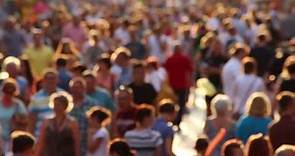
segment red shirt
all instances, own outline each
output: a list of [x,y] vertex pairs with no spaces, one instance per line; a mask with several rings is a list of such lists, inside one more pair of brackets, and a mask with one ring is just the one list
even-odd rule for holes
[[192,64],[189,58],[181,53],[182,52],[175,52],[173,55],[168,58],[164,66],[165,66],[166,69],[168,74],[170,84],[173,89],[185,89],[189,88],[191,84],[191,80],[193,68]]

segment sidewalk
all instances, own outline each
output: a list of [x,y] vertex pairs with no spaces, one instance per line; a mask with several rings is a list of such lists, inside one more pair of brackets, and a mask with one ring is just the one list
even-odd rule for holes
[[201,95],[199,91],[195,89],[191,91],[187,105],[189,112],[188,114],[184,115],[183,119],[180,125],[181,130],[180,132],[175,134],[174,140],[172,145],[173,151],[177,156],[192,156],[196,155],[195,150],[194,152],[194,147],[196,140],[201,133],[202,133],[206,118],[206,105],[204,96]]

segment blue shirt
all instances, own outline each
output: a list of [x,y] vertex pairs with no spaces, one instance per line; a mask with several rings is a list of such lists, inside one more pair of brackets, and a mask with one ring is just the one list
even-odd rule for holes
[[162,152],[161,156],[167,156],[167,152],[165,147],[165,143],[166,139],[171,138],[173,138],[174,134],[174,132],[172,128],[172,124],[170,125],[166,122],[165,122],[163,118],[158,118],[155,122],[152,129],[159,132],[161,135],[161,137],[164,143],[162,144],[161,149],[162,147]]
[[113,112],[115,110],[115,106],[112,100],[111,96],[108,92],[107,90],[97,87],[95,91],[96,92],[86,94],[91,97],[93,99],[97,101],[96,103],[100,106],[104,107],[108,109]]
[[71,75],[69,71],[64,68],[60,68],[59,70],[58,68],[58,72],[59,80],[57,86],[67,91],[69,90],[69,83],[71,79],[72,76]]
[[259,117],[247,116],[242,116],[238,122],[237,126],[237,130],[236,134],[238,138],[239,138],[245,143],[246,143],[249,137],[254,134],[260,133],[264,134],[264,135],[268,133],[268,127],[269,123],[273,120],[270,118]]
[[87,151],[88,133],[87,135],[88,129],[88,119],[86,115],[86,112],[92,107],[96,105],[94,100],[91,98],[87,96],[86,96],[83,102],[80,106],[73,106],[75,107],[71,110],[70,115],[75,118],[78,123],[79,128],[80,132],[80,138],[81,136],[80,145],[80,152],[81,152],[80,156],[86,156]]
[[[35,131],[35,135],[38,137],[40,132],[40,128],[43,120],[51,118],[54,114],[53,110],[49,107],[49,101],[50,95],[42,89],[41,89],[31,98],[31,102],[29,106],[29,112],[36,114],[37,119],[36,117]],[[61,89],[57,89],[57,91],[62,91]]]

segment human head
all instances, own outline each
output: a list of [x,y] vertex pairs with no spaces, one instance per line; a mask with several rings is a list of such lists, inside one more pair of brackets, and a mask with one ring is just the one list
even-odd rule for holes
[[10,31],[15,29],[15,26],[17,22],[16,18],[13,16],[9,16],[5,22],[4,24],[4,28],[9,31],[10,29]]
[[275,152],[275,156],[294,156],[295,154],[295,146],[293,145],[281,145]]
[[246,111],[248,115],[256,117],[269,117],[271,114],[271,104],[269,98],[262,92],[255,92],[254,94],[253,92],[247,100],[246,103]]
[[51,68],[47,69],[44,72],[42,80],[42,86],[45,91],[51,94],[52,93],[56,91],[56,89],[58,81],[58,74],[56,70]]
[[[283,67],[282,76],[286,78],[290,78],[292,73],[294,72],[291,71],[295,70],[292,68],[294,68],[292,64],[295,64],[295,56],[293,55],[288,56],[287,58],[284,62]],[[289,70],[288,68],[289,66]],[[289,73],[290,71],[291,73]]]
[[73,77],[79,77],[83,75],[82,73],[86,70],[87,70],[87,67],[79,62],[75,62],[72,68],[71,67],[72,74],[73,72]]
[[95,73],[91,70],[87,70],[83,72],[83,76],[85,80],[86,84],[86,92],[89,93],[93,93],[95,91],[96,87],[96,73]]
[[109,150],[110,156],[134,156],[134,154],[132,153],[130,148],[128,144],[123,140],[119,139],[116,139],[111,142]]
[[112,66],[111,60],[109,54],[103,53],[105,54],[102,54],[98,60],[98,67],[100,71],[100,69],[105,70],[110,70],[110,69]]
[[128,66],[131,55],[131,54],[130,50],[125,47],[120,47],[118,48],[117,48],[111,56],[111,60],[120,66],[124,67]]
[[278,100],[279,111],[281,115],[295,115],[295,94],[293,92],[287,91],[284,91],[280,92],[276,97],[277,102]]
[[146,59],[147,69],[153,71],[153,70],[157,70],[159,68],[160,64],[159,63],[159,59],[158,58],[154,56],[151,56]]
[[22,131],[15,131],[11,133],[12,147],[12,151],[14,155],[19,155],[17,154],[24,156],[34,156],[34,154],[35,138],[30,133]]
[[67,63],[67,58],[65,57],[59,57],[58,59],[57,57],[56,64],[57,69],[61,68],[65,68],[66,67],[68,62]]
[[43,37],[43,33],[42,29],[34,28],[32,29],[33,39],[34,46],[38,47],[41,46]]
[[234,57],[235,57],[241,60],[243,58],[248,55],[249,51],[250,50],[248,46],[242,43],[238,43],[240,42],[236,43],[230,48],[229,53],[231,55]]
[[256,73],[257,68],[257,64],[255,60],[256,59],[254,59],[250,57],[246,57],[242,59],[243,67],[245,75],[246,74],[252,74]]
[[7,96],[11,96],[9,97],[15,96],[19,94],[19,90],[18,85],[15,79],[9,78],[5,79],[2,83],[2,93]]
[[217,95],[213,98],[211,102],[211,106],[212,114],[218,117],[219,116],[224,116],[228,115],[230,116],[232,112],[232,103],[228,96],[227,96],[223,94],[219,94]]
[[200,137],[202,138],[198,138],[195,144],[195,147],[194,147],[197,152],[204,155],[206,151],[209,144],[209,142],[208,138],[204,137]]
[[130,108],[133,102],[133,93],[132,89],[126,86],[121,86],[115,91],[115,95],[119,110],[120,109],[124,109],[122,110]]
[[65,115],[66,113],[71,111],[73,107],[73,101],[72,96],[68,93],[64,91],[59,91],[54,93],[50,96],[49,105],[54,111],[56,115],[56,116]]
[[176,117],[178,109],[177,105],[172,102],[172,100],[168,99],[164,99],[159,102],[159,107],[158,109],[160,114],[163,116],[170,122],[174,121]]
[[145,79],[145,66],[143,62],[139,61],[137,61],[137,60],[133,62],[133,71],[132,69],[133,75],[133,82],[136,83],[144,83]]
[[152,126],[154,119],[155,114],[155,110],[153,106],[145,104],[141,104],[138,108],[136,113],[135,115],[135,119],[137,126],[137,127],[148,128]]
[[256,135],[251,135],[248,140],[246,146],[246,155],[249,156],[271,156],[273,155],[273,151],[272,146],[268,137],[266,137],[261,134],[254,134]]
[[96,106],[94,106],[86,112],[86,114],[89,120],[90,125],[94,127],[98,127],[106,125],[107,121],[109,120],[106,120],[111,118],[111,112],[104,108]]
[[76,77],[74,78],[69,82],[70,92],[74,99],[76,98],[80,99],[78,98],[84,98],[86,91],[86,84],[85,80],[81,77]]
[[19,74],[21,62],[20,61],[18,58],[11,56],[9,56],[5,58],[2,65],[2,70],[8,73],[9,75],[9,77],[13,77],[14,78]]
[[244,146],[242,142],[239,140],[235,139],[231,139],[227,141],[223,144],[221,152],[221,156],[244,156],[244,152],[243,150]]

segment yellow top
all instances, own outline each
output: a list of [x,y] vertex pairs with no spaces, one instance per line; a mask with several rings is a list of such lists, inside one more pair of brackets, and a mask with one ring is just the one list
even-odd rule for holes
[[33,75],[36,80],[40,80],[42,78],[43,72],[46,68],[50,67],[53,61],[53,50],[49,47],[45,45],[41,46],[43,47],[38,48],[38,49],[33,46],[30,46],[26,48],[24,52],[24,56],[28,61],[30,65],[31,70]]

